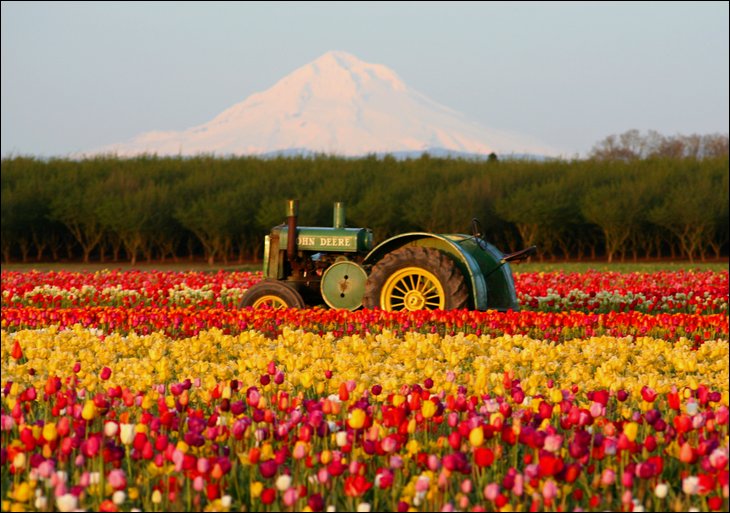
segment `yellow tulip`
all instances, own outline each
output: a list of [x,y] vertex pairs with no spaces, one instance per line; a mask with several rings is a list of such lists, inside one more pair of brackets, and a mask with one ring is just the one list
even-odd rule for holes
[[470,431],[469,435],[469,439],[470,443],[473,447],[477,447],[481,446],[484,442],[484,434],[483,430],[481,426],[477,426]]
[[638,429],[639,425],[635,422],[629,422],[625,424],[624,423],[623,432],[626,436],[631,442],[635,441],[638,433]]
[[350,413],[348,423],[351,428],[356,429],[360,429],[364,426],[366,419],[366,412],[359,408],[354,408]]
[[266,461],[274,458],[274,453],[272,445],[270,443],[266,442],[267,443],[264,443],[261,449],[261,453],[260,457],[262,461]]
[[321,464],[325,465],[329,464],[332,460],[332,454],[328,449],[327,451],[326,449],[321,452],[319,457]]
[[433,417],[437,411],[437,406],[434,402],[430,400],[425,400],[422,405],[421,412],[424,418],[429,419]]
[[407,428],[407,432],[410,434],[414,434],[416,431],[416,426],[417,426],[415,418],[411,418],[408,424]]
[[408,453],[408,454],[412,456],[417,454],[420,450],[420,445],[418,441],[414,439],[411,439],[406,445],[406,449]]
[[30,500],[33,496],[33,490],[29,483],[24,481],[18,485],[13,494],[16,501],[22,502],[26,502]]
[[141,408],[147,410],[151,408],[155,405],[155,400],[148,394],[146,395],[145,395],[142,401]]
[[250,484],[250,493],[252,498],[258,498],[261,494],[263,491],[264,487],[263,483],[259,482],[260,481],[255,481]]
[[57,438],[58,434],[56,428],[56,423],[49,422],[43,426],[42,435],[45,440],[49,442],[53,441]]
[[84,406],[82,410],[82,418],[86,420],[91,420],[96,417],[97,411],[95,404],[92,400],[86,400]]
[[18,452],[13,459],[13,466],[17,469],[15,470],[19,470],[23,469],[26,465],[27,460],[26,455],[24,452]]

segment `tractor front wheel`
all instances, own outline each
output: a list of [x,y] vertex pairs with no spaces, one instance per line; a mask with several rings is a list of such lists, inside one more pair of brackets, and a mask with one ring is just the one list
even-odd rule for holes
[[388,254],[374,266],[366,283],[362,306],[369,308],[378,307],[384,310],[458,309],[467,307],[469,296],[467,285],[462,273],[448,255],[436,249],[418,246],[406,246]]
[[286,308],[304,308],[305,304],[303,299],[299,292],[290,286],[282,282],[273,280],[264,280],[249,288],[244,294],[241,300],[240,306],[257,308],[266,307],[277,309]]

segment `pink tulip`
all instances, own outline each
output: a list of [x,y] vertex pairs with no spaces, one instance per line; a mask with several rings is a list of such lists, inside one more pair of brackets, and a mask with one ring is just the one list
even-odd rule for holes
[[544,484],[542,489],[542,493],[543,497],[546,501],[551,500],[557,496],[557,491],[558,491],[556,483],[552,479],[548,479]]
[[601,475],[600,481],[603,486],[608,486],[612,485],[615,481],[616,476],[614,471],[611,469],[604,469]]
[[435,471],[437,470],[441,467],[441,463],[437,455],[433,454],[429,454],[427,461],[427,465],[428,467],[431,471]]
[[127,482],[125,474],[123,470],[119,469],[112,469],[109,473],[107,477],[107,481],[112,488],[116,490],[123,490],[127,487]]
[[193,488],[197,491],[199,492],[204,490],[205,486],[205,482],[202,476],[196,476],[193,481]]
[[592,417],[595,418],[600,417],[605,415],[605,407],[601,403],[597,402],[594,401],[591,405],[589,410]]
[[318,470],[317,475],[318,482],[321,484],[326,484],[328,481],[330,476],[326,468],[324,467],[323,467]]
[[298,492],[296,488],[290,487],[284,492],[283,497],[283,501],[286,506],[292,507],[296,502],[298,498]]
[[625,488],[629,489],[633,487],[633,481],[634,481],[632,473],[628,471],[624,471],[622,475],[622,486]]
[[728,449],[724,447],[720,447],[713,450],[709,457],[709,462],[714,469],[719,470],[725,468],[728,464]]
[[467,494],[471,493],[473,486],[472,482],[471,480],[467,478],[462,481],[460,487],[461,491],[465,494]]
[[555,434],[556,435],[548,435],[545,439],[543,448],[548,451],[553,453],[557,453],[561,449],[563,441],[563,436]]
[[499,495],[500,489],[499,485],[496,483],[490,483],[485,486],[483,493],[484,496],[487,500],[494,501],[497,497]]
[[198,472],[202,474],[207,474],[210,469],[210,463],[208,459],[203,457],[199,457],[197,460],[196,467]]
[[514,495],[519,497],[523,495],[524,489],[524,480],[523,475],[519,473],[515,475],[514,484],[512,488],[512,492]]
[[381,446],[384,452],[391,453],[395,451],[397,447],[398,443],[395,437],[389,435],[384,438],[381,442]]

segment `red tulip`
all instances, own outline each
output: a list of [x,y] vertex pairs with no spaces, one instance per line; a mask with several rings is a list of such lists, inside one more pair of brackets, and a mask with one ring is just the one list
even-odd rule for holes
[[276,474],[278,469],[278,463],[274,460],[268,460],[259,463],[259,470],[264,478],[268,478],[272,477]]
[[564,462],[561,458],[550,453],[541,453],[538,460],[540,475],[547,477],[557,475],[564,467]]
[[488,448],[483,447],[479,447],[474,450],[474,460],[477,465],[481,467],[488,467],[493,463],[494,459],[494,454],[492,450]]
[[692,421],[690,417],[686,414],[682,414],[674,417],[673,424],[678,433],[684,433],[689,432],[692,428]]
[[641,394],[643,399],[648,402],[654,402],[657,396],[657,393],[652,389],[644,385],[641,389]]
[[358,474],[356,475],[352,475],[345,478],[344,487],[345,494],[350,497],[359,497],[365,494],[373,485],[362,475]]
[[276,493],[275,489],[271,488],[265,488],[262,492],[260,497],[263,504],[268,505],[273,503],[276,498]]
[[15,339],[11,353],[11,357],[16,360],[20,360],[23,356],[23,352],[21,347],[18,341],[16,340]]
[[99,504],[99,511],[104,512],[114,512],[119,511],[118,507],[117,506],[112,500],[106,499]]

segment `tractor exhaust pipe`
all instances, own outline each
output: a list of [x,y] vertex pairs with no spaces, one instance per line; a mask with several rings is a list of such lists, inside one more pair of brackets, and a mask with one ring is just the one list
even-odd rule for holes
[[345,228],[345,207],[343,202],[335,202],[333,212],[333,228]]
[[298,211],[298,200],[288,200],[287,205],[287,223],[288,227],[287,238],[287,257],[290,262],[294,261],[296,254],[296,235]]

